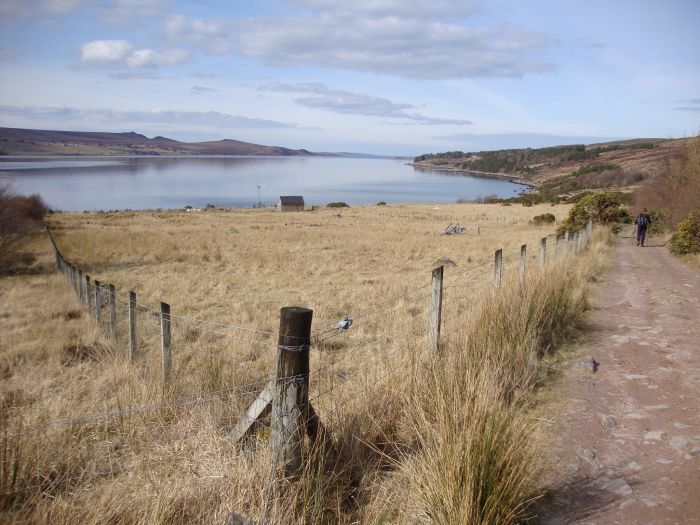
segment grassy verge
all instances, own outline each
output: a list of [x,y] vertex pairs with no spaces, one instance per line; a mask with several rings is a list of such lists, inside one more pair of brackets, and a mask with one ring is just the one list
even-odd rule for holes
[[[511,277],[517,269],[506,259],[503,286],[492,294],[488,270],[481,281],[464,281],[472,294],[465,298],[447,295],[444,340],[439,358],[428,357],[425,342],[424,298],[393,313],[378,326],[371,311],[355,322],[353,339],[327,342],[312,355],[313,371],[333,367],[327,377],[314,376],[314,394],[332,389],[333,395],[320,395],[313,404],[333,437],[333,449],[311,450],[301,480],[270,482],[270,454],[264,427],[248,447],[235,447],[228,432],[260,388],[254,387],[242,397],[218,396],[214,402],[186,404],[94,422],[45,427],[48,421],[168,402],[190,394],[202,398],[265,377],[275,354],[237,347],[202,330],[177,333],[177,367],[172,391],[159,388],[157,356],[144,338],[143,355],[133,367],[125,362],[123,341],[104,338],[58,276],[48,273],[1,280],[3,337],[0,342],[3,444],[0,515],[5,522],[34,522],[50,515],[52,523],[223,523],[229,510],[279,523],[504,523],[522,520],[539,491],[537,421],[531,414],[532,394],[545,377],[547,357],[564,341],[585,307],[585,286],[605,251],[605,236],[598,233],[583,256],[548,266],[547,273],[530,272],[524,287]],[[533,247],[543,232],[528,221],[538,210],[517,210],[519,222],[494,220],[480,235],[440,237],[446,211],[426,207],[348,210],[353,223],[335,227],[323,214],[300,215],[294,227],[280,231],[280,215],[214,215],[199,222],[184,217],[185,225],[162,225],[166,232],[150,228],[151,248],[133,242],[128,251],[115,249],[114,239],[128,240],[128,230],[115,221],[90,219],[82,230],[74,223],[86,218],[66,218],[61,235],[65,248],[81,254],[81,236],[88,249],[90,270],[138,283],[153,275],[160,277],[142,295],[159,297],[158,282],[204,287],[201,278],[192,283],[196,267],[215,285],[201,304],[191,295],[193,313],[224,304],[241,262],[231,259],[245,242],[224,226],[234,221],[242,235],[261,236],[259,227],[305,255],[288,250],[278,258],[249,256],[252,269],[293,257],[292,271],[309,258],[305,239],[313,245],[319,272],[340,273],[336,268],[355,258],[366,258],[369,268],[357,293],[372,305],[404,290],[446,253],[462,263],[466,253],[489,257],[494,247],[517,248],[525,236]],[[165,255],[178,231],[224,254],[207,261],[194,243],[172,243],[172,249],[184,253],[181,262]],[[505,213],[501,207],[453,207],[456,213]],[[318,307],[322,322],[337,320],[342,311]],[[242,301],[234,319],[262,314]],[[316,290],[331,305],[339,284]],[[330,253],[348,253],[346,258],[318,256],[335,241],[341,245]],[[323,237],[301,228],[308,222],[329,230]],[[379,226],[392,216],[403,218],[384,229]],[[463,268],[447,269],[448,279],[455,279]],[[383,250],[382,238],[390,243],[391,260]],[[84,234],[92,227],[100,232],[86,241]],[[277,274],[281,286],[295,277]],[[157,343],[157,324],[149,327]],[[140,266],[139,256],[154,257]],[[388,265],[387,276],[376,273]],[[50,265],[48,252],[40,259]],[[360,249],[371,240],[373,249]],[[375,229],[367,234],[370,219]]]

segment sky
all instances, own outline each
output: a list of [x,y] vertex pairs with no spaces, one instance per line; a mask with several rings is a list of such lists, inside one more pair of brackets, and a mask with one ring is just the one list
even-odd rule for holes
[[0,0],[0,126],[110,132],[137,131],[150,137],[160,135],[187,141],[230,139],[318,151],[405,155],[453,150],[474,151],[514,147],[535,147],[641,137],[679,138],[700,133],[700,0],[506,0],[484,1],[434,0],[201,0]]

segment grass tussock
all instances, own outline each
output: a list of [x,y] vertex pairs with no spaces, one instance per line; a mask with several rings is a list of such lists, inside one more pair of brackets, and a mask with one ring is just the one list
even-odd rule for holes
[[[441,237],[428,209],[421,207],[373,207],[347,210],[354,224],[338,226],[346,238],[334,245],[338,233],[309,237],[306,221],[331,227],[325,215],[300,216],[298,225],[281,232],[284,217],[251,213],[257,220],[236,216],[238,230],[271,237],[283,253],[277,254],[268,244],[249,251],[250,261],[224,240],[239,233],[216,229],[226,218],[224,213],[178,224],[164,222],[162,236],[151,243],[152,259],[142,263],[146,248],[134,240],[126,242],[131,219],[54,218],[67,257],[96,226],[103,236],[83,253],[91,270],[113,275],[120,290],[129,279],[147,301],[166,290],[193,312],[214,318],[243,264],[252,287],[259,285],[254,267],[288,269],[291,273],[271,277],[278,286],[296,291],[302,252],[329,253],[312,261],[321,276],[357,269],[349,289],[317,279],[299,297],[310,291],[324,299],[314,311],[320,328],[346,314],[406,290],[442,256],[451,256],[461,266],[446,269],[446,300],[440,356],[430,357],[425,338],[427,296],[409,297],[358,318],[350,331],[326,339],[312,349],[312,403],[331,441],[305,442],[304,470],[295,480],[273,476],[266,421],[243,447],[233,444],[228,433],[262,386],[252,384],[244,395],[226,396],[220,392],[266,378],[273,367],[274,351],[217,336],[204,326],[174,325],[174,384],[163,390],[159,376],[157,324],[146,314],[139,318],[140,349],[135,364],[127,363],[123,328],[116,339],[108,339],[67,290],[65,282],[55,275],[19,276],[0,280],[0,317],[6,322],[0,349],[4,381],[1,386],[0,515],[5,522],[33,522],[50,515],[53,523],[223,523],[229,511],[273,523],[468,523],[516,523],[531,516],[530,503],[539,496],[542,450],[537,439],[538,421],[532,416],[533,394],[547,376],[547,361],[573,330],[585,307],[585,289],[590,275],[596,272],[606,246],[603,232],[596,235],[583,256],[549,264],[545,273],[533,268],[523,286],[516,280],[517,266],[505,258],[503,285],[493,292],[489,270],[464,280],[465,252],[478,263],[500,245],[515,249],[526,238],[532,246],[544,233],[529,222],[542,209],[517,210],[516,220],[492,220],[489,235]],[[96,421],[48,427],[42,425],[60,419],[178,401],[191,396],[209,400]],[[230,319],[263,320],[261,328],[274,329],[264,295],[256,302],[240,301],[226,311]],[[205,259],[185,242],[177,244],[183,263],[156,252],[171,249],[170,233],[180,230],[186,239],[204,241],[210,252],[223,254]],[[454,207],[463,210],[503,214],[502,207]],[[114,239],[124,240],[133,250],[115,250]],[[404,217],[381,230],[380,223],[397,214]],[[210,280],[207,294],[201,278],[219,273],[224,277]],[[155,275],[178,287],[159,289]],[[180,297],[179,284],[194,293]]]

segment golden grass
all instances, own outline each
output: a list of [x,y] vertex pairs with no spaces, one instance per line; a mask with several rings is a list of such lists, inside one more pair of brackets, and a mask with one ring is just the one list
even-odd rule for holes
[[[517,257],[504,260],[504,284],[498,294],[490,294],[491,267],[465,271],[490,260],[496,247],[513,254],[523,242],[530,247],[528,264],[533,266],[539,239],[550,231],[530,224],[531,218],[548,210],[563,218],[567,207],[506,207],[487,205],[365,207],[298,214],[280,214],[271,210],[54,215],[49,224],[66,258],[104,282],[114,283],[120,296],[135,289],[141,303],[157,307],[159,299],[170,303],[174,313],[275,332],[279,307],[296,304],[313,308],[318,343],[312,352],[311,401],[332,434],[336,451],[313,454],[299,483],[276,481],[270,492],[270,458],[265,427],[245,448],[232,444],[228,432],[274,369],[275,337],[175,317],[173,384],[166,390],[160,385],[158,319],[139,313],[139,357],[133,365],[127,363],[123,300],[117,340],[106,339],[56,274],[2,279],[2,419],[5,433],[0,482],[2,520],[35,521],[49,514],[55,523],[174,523],[221,522],[231,510],[259,519],[268,500],[267,518],[276,522],[323,523],[506,523],[523,517],[537,485],[531,436],[536,424],[528,415],[528,395],[542,372],[537,356],[555,346],[580,313],[585,277],[602,252],[598,241],[583,263],[550,268],[546,277],[534,271],[526,288],[508,279],[517,273]],[[440,361],[431,361],[426,351],[428,287],[403,295],[430,283],[430,271],[442,256],[456,261],[457,268],[446,268],[444,336]],[[47,422],[134,407],[175,403],[168,408],[69,425],[45,427]],[[481,228],[482,235],[438,235],[449,222]],[[343,334],[325,329],[346,314],[356,317],[354,326]],[[42,264],[50,264],[47,240],[38,240]],[[190,397],[204,402],[181,403]],[[456,465],[444,473],[446,461]]]

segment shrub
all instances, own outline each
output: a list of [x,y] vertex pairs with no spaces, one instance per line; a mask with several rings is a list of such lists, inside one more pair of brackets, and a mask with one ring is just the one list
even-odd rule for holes
[[672,252],[677,255],[682,255],[694,253],[700,253],[700,210],[693,210],[688,215],[684,221],[680,222],[670,241],[670,248]]
[[23,196],[16,195],[7,185],[0,185],[0,273],[4,273],[22,259],[24,255],[22,251],[30,235],[37,231],[40,227],[44,216],[49,209],[39,195]]
[[621,197],[617,193],[602,192],[598,192],[582,197],[571,210],[563,223],[558,229],[558,233],[562,234],[567,231],[575,231],[584,228],[590,220],[597,223],[604,224],[608,224],[616,222],[630,222],[631,219],[627,210],[621,207],[622,201]]
[[341,201],[337,201],[329,203],[326,206],[330,208],[343,208],[348,207],[350,206],[346,203]]
[[546,224],[550,224],[555,222],[556,218],[552,213],[543,213],[545,214],[538,215],[534,217],[533,218],[533,222],[538,225]]
[[377,204],[377,206],[386,206],[387,203],[384,201],[379,201]]

